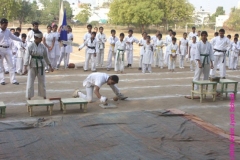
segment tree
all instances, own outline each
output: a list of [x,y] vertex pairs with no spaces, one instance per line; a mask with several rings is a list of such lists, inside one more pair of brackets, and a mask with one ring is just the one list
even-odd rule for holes
[[1,15],[0,17],[3,17],[9,19],[9,20],[14,19],[14,18],[17,14],[18,9],[19,7],[19,3],[18,5],[17,1],[13,0],[1,0],[0,11],[0,15]]
[[232,8],[232,11],[231,11],[229,19],[226,21],[225,20],[224,27],[226,29],[232,30],[236,31],[239,31],[240,29],[240,9],[234,8]]
[[225,11],[223,7],[222,6],[218,6],[220,7],[217,7],[216,11],[213,15],[212,13],[212,17],[211,15],[209,19],[210,21],[211,22],[216,22],[216,17],[218,17],[220,15],[225,15]]
[[76,15],[75,19],[79,21],[80,21],[80,23],[84,24],[88,22],[89,18],[91,15],[91,9],[89,5],[87,4],[83,4],[81,5],[82,11],[77,15]]

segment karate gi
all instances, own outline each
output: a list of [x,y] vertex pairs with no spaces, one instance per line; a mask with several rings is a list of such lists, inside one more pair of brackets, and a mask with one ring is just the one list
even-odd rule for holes
[[12,48],[11,46],[12,52],[12,61],[14,69],[15,74],[16,72],[16,67],[17,57],[18,47],[16,46],[18,46],[20,42],[18,41],[12,41]]
[[115,61],[115,54],[114,50],[116,42],[119,40],[117,37],[113,37],[111,36],[108,40],[110,44],[109,53],[108,54],[107,69],[110,69],[112,66],[112,58],[114,58],[114,63]]
[[164,45],[164,41],[162,40],[157,39],[154,44],[155,55],[154,56],[154,62],[155,66],[160,66],[158,67],[163,68],[163,63],[164,65],[163,60],[164,62],[163,57],[163,49],[162,49]]
[[231,50],[231,46],[233,42],[230,40],[230,43],[228,47],[227,46],[226,59],[226,67],[227,65],[230,70],[231,59],[231,55],[232,51]]
[[25,42],[20,42],[17,47],[18,47],[17,58],[16,68],[17,67],[16,69],[18,74],[21,74],[25,71],[23,70],[24,68],[23,66],[25,54],[27,47],[27,42],[23,43]]
[[27,34],[27,39],[26,40],[28,45],[30,45],[30,43],[34,42],[34,30],[30,30]]
[[196,38],[198,38],[198,33],[196,32],[192,33],[194,32],[190,32],[188,36],[189,43],[191,44],[192,43],[192,39],[195,35]]
[[42,97],[46,97],[45,77],[45,75],[44,68],[45,62],[48,66],[50,63],[50,62],[48,58],[47,51],[46,47],[41,43],[38,44],[38,47],[35,42],[32,42],[32,43],[28,45],[25,55],[24,60],[24,66],[28,66],[28,74],[26,92],[26,98],[30,98],[34,97],[34,83],[36,76],[38,79],[38,96]]
[[183,38],[180,40],[181,42],[179,56],[179,68],[184,68],[184,59],[187,54],[188,50],[187,52],[188,48],[188,40]]
[[[127,58],[128,64],[131,64],[129,65],[133,64],[133,43],[139,43],[139,42],[135,37],[131,36],[132,37],[126,36],[124,41],[126,42],[127,44],[126,49]],[[128,41],[130,44],[127,43]]]
[[3,59],[5,59],[8,65],[10,80],[11,83],[14,83],[18,81],[15,78],[15,74],[14,67],[12,61],[12,51],[10,47],[11,44],[9,43],[10,39],[15,40],[21,42],[22,40],[11,33],[9,29],[6,29],[4,32],[0,27],[0,53],[1,57],[0,62],[0,83],[5,82],[4,71],[3,63]]
[[144,50],[142,64],[143,62],[142,67],[143,65],[142,70],[142,72],[145,73],[147,69],[148,70],[150,74],[152,72],[151,67],[152,62],[153,64],[153,44],[147,44],[147,42],[144,46]]
[[52,61],[52,66],[53,68],[57,68],[57,63],[60,57],[60,44],[58,40],[59,40],[60,34],[57,32],[52,32],[53,35],[55,39],[54,48],[51,50],[54,52],[55,56],[55,58],[53,62]]
[[231,55],[229,58],[231,59],[231,63],[230,64],[229,69],[233,69],[236,70],[237,68],[238,57],[240,53],[240,43],[237,43],[237,44],[233,42],[231,45],[232,54]]
[[61,51],[59,59],[57,64],[57,68],[59,68],[62,61],[63,59],[64,61],[64,68],[66,69],[68,65],[69,61],[69,55],[72,51],[72,41],[73,35],[69,33],[68,32],[67,37],[69,44],[62,44],[61,49]]
[[[78,92],[79,97],[84,99],[88,101],[88,102],[92,102],[93,98],[93,91],[95,86],[98,86],[99,88],[107,82],[110,76],[105,73],[97,72],[99,73],[93,73],[89,75],[88,76],[83,82],[83,87],[85,87],[86,91],[86,96],[84,93],[80,92]],[[119,97],[122,96],[117,85],[109,85],[112,89],[115,94]]]
[[226,73],[226,54],[227,48],[230,44],[230,40],[226,37],[220,38],[222,37],[218,36],[213,39],[214,48],[213,46],[214,52],[214,67],[215,68],[211,69],[210,74],[211,77],[215,77],[215,75],[218,64],[220,64],[220,77],[225,77]]
[[96,56],[99,52],[98,43],[96,38],[92,40],[91,38],[87,40],[86,40],[83,45],[79,46],[79,49],[81,49],[85,46],[89,47],[87,49],[87,56],[85,62],[84,70],[88,70],[89,62],[91,59],[91,71],[96,71],[96,57],[94,57],[94,53],[96,53]]
[[114,51],[116,55],[115,60],[115,71],[119,71],[123,72],[124,70],[124,60],[125,56],[124,55],[126,47],[126,43],[123,39],[123,41],[121,41],[120,40],[116,42],[115,46]]
[[[211,60],[212,62],[214,58],[213,53],[212,45],[207,41],[205,44],[201,41],[197,43],[197,48],[195,56],[195,60],[200,60],[201,65],[202,63],[202,68],[199,68],[198,62],[196,62],[196,66],[195,73],[193,80],[196,81],[200,80],[201,75],[203,72],[203,80],[208,80],[209,76],[210,66]],[[195,85],[194,88],[196,90],[198,89],[198,85]]]
[[141,40],[140,38],[139,44],[143,46],[140,46],[140,53],[139,64],[139,68],[142,68],[142,62],[144,51],[144,45],[146,44],[146,40],[142,38]]
[[97,61],[96,66],[104,67],[103,66],[104,58],[105,44],[105,43],[107,39],[105,34],[104,33],[100,34],[102,33],[98,33],[96,36],[96,37],[98,41],[99,53],[97,55]]
[[[85,66],[84,64],[85,67],[84,68],[89,68],[89,65],[88,67],[89,63],[87,60],[88,56],[87,52],[88,48],[86,45],[85,50]],[[84,42],[91,38],[91,33],[87,32],[84,36],[83,41],[84,39]],[[87,66],[86,67],[86,65],[87,65]],[[84,70],[85,70],[86,69],[84,69]]]
[[166,36],[166,41],[165,42],[166,48],[164,57],[165,63],[168,67],[169,70],[170,68],[169,57],[170,51],[171,53],[170,46],[172,43],[172,37],[169,35]]
[[169,68],[170,70],[174,70],[176,65],[176,61],[177,57],[173,58],[170,56],[170,55],[174,56],[177,55],[178,51],[178,45],[177,44],[173,44],[173,43],[169,46],[170,52],[169,57],[169,65],[170,63]]
[[195,70],[196,64],[195,56],[197,51],[197,42],[195,43],[191,43],[189,47],[190,47],[190,58],[191,56],[190,61],[190,70],[193,71]]
[[[53,44],[54,46],[55,45],[55,41],[54,40],[54,45],[53,42],[54,38],[55,38],[53,33],[51,32],[49,33],[44,33],[43,37],[45,38],[45,42],[50,48]],[[45,45],[47,52],[49,61],[50,61],[52,67],[54,66],[55,60],[56,56],[55,58],[55,53],[53,49],[51,50],[49,50]],[[48,66],[46,66],[46,69],[48,69]]]

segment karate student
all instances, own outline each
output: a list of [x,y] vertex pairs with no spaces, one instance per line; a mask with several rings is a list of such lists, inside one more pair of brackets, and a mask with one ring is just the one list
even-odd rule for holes
[[142,70],[142,62],[144,51],[144,45],[146,44],[147,34],[148,33],[144,32],[142,34],[142,39],[140,39],[139,44],[140,48],[140,52],[139,65],[139,70]]
[[38,28],[39,24],[38,22],[34,22],[32,23],[33,29],[31,30],[27,33],[27,41],[29,46],[30,42],[34,42],[34,33],[37,32],[37,33],[40,32]]
[[22,42],[19,43],[17,47],[18,47],[17,58],[16,68],[17,67],[16,69],[17,73],[21,75],[22,74],[24,73],[24,67],[23,62],[25,55],[26,50],[27,48],[27,44],[26,39],[27,35],[26,34],[22,34],[21,37],[22,38]]
[[95,31],[97,35],[98,32],[98,27],[94,27],[94,33]]
[[110,70],[112,66],[112,57],[114,60],[115,63],[115,54],[114,50],[116,42],[119,40],[115,35],[116,35],[116,31],[115,30],[111,30],[111,36],[108,41],[109,41],[110,45],[108,56],[107,65],[107,71],[111,71]]
[[66,50],[67,56],[67,67],[69,64],[70,55],[73,51],[72,44],[73,40],[74,36],[73,38],[72,30],[71,26],[68,25],[69,31],[67,35],[69,44],[68,44],[66,49],[67,51]]
[[21,39],[12,34],[9,29],[7,29],[8,24],[8,20],[4,18],[3,17],[0,21],[1,26],[0,27],[0,53],[1,57],[0,62],[0,81],[1,85],[5,85],[4,71],[3,64],[3,59],[5,58],[8,65],[10,77],[10,81],[12,84],[19,85],[19,84],[15,78],[14,65],[13,67],[12,58],[12,53],[10,47],[11,44],[9,43],[10,39],[15,40],[21,42]]
[[88,70],[89,62],[91,59],[91,70],[92,72],[96,72],[97,71],[96,68],[96,57],[98,52],[99,52],[97,39],[96,38],[96,32],[92,32],[91,34],[91,38],[85,41],[84,44],[79,46],[79,51],[85,46],[87,46],[88,47],[87,52],[87,59],[85,61],[85,65],[86,63],[84,70],[85,71],[87,71]]
[[41,43],[43,36],[44,35],[40,32],[35,32],[34,35],[34,42],[33,42],[28,45],[24,59],[24,74],[27,74],[28,72],[26,91],[26,97],[29,101],[33,96],[34,98],[34,83],[36,76],[38,79],[38,96],[43,97],[45,100],[46,98],[46,94],[45,79],[45,75],[44,68],[45,62],[49,67],[51,72],[53,72],[53,69],[50,62],[48,58],[47,52],[48,52],[45,46]]
[[172,45],[172,39],[173,33],[172,35],[173,31],[171,29],[167,32],[169,32],[169,35],[166,36],[165,45],[166,45],[165,56],[164,54],[165,63],[168,67],[168,69],[170,69],[169,62],[170,48],[171,43]]
[[227,65],[229,70],[230,69],[231,59],[231,55],[232,51],[231,50],[231,46],[233,42],[231,40],[231,35],[227,35],[227,37],[230,41],[230,43],[227,49],[226,58],[227,59],[228,57],[228,60],[226,62],[226,67]]
[[102,103],[106,103],[108,99],[107,98],[107,97],[101,95],[99,91],[102,86],[102,85],[106,84],[110,86],[110,87],[118,98],[121,100],[124,100],[128,98],[129,97],[126,97],[122,94],[121,94],[119,89],[116,84],[118,84],[119,80],[119,77],[115,75],[109,76],[108,74],[99,72],[97,73],[93,73],[89,75],[88,76],[83,82],[83,87],[85,87],[86,91],[86,95],[79,90],[75,90],[73,97],[75,98],[79,97],[84,99],[91,103],[92,101],[93,103],[93,91],[97,97],[100,101]]
[[61,49],[61,51],[59,59],[57,65],[57,69],[59,68],[62,61],[63,59],[64,61],[64,68],[66,69],[68,65],[69,55],[71,51],[71,46],[72,48],[71,44],[73,40],[73,37],[71,33],[70,35],[71,29],[71,27],[69,26],[67,26],[67,38],[68,44],[62,44]]
[[[210,67],[211,68],[213,68],[213,62],[212,62],[214,57],[213,56],[213,51],[212,46],[207,40],[208,34],[206,31],[202,31],[201,34],[201,39],[203,40],[197,43],[197,48],[195,56],[196,64],[195,74],[193,80],[195,81],[199,81],[202,73],[203,73],[203,80],[208,80],[209,76]],[[194,90],[196,90],[198,89],[198,85],[195,85],[194,88]]]
[[196,27],[193,26],[192,28],[192,32],[190,32],[188,36],[189,44],[192,42],[192,38],[193,36],[197,37],[198,35],[198,33],[196,31]]
[[195,57],[197,49],[197,44],[196,39],[198,39],[194,36],[193,38],[192,36],[192,42],[189,46],[189,55],[188,53],[190,60],[190,71],[194,71],[195,70],[196,62]]
[[15,33],[15,29],[13,28],[11,28],[10,31],[13,35]]
[[57,69],[57,63],[60,57],[60,45],[59,41],[60,33],[56,31],[58,30],[58,27],[55,23],[52,28],[52,33],[55,39],[54,47],[53,47],[52,51],[55,55],[55,58],[52,63],[52,67],[55,69]]
[[126,47],[126,42],[124,40],[124,33],[121,33],[120,36],[119,42],[118,40],[115,45],[114,51],[116,55],[115,60],[115,71],[118,72],[120,71],[122,74],[124,71],[124,57],[125,57],[124,55]]
[[[12,45],[11,43],[12,55],[12,61],[14,69],[14,72],[17,73],[16,69],[17,55],[18,50],[18,46],[20,42],[18,41],[13,40],[11,41]],[[20,33],[19,35],[19,32],[15,32],[14,35],[17,37],[19,37]]]
[[170,48],[170,58],[169,56],[170,60],[169,59],[170,66],[169,64],[170,68],[170,71],[174,72],[175,68],[177,55],[178,51],[177,39],[174,37],[172,39],[172,43],[169,48]]
[[104,67],[103,66],[104,59],[105,43],[107,39],[106,36],[103,32],[104,28],[103,27],[99,27],[99,32],[96,37],[98,41],[99,47],[98,45],[99,49],[99,53],[97,55],[97,61],[96,66]]
[[155,44],[158,39],[158,35],[160,34],[160,31],[157,31],[154,37],[153,35],[151,38],[152,43]]
[[183,37],[179,42],[179,68],[182,69],[184,68],[184,59],[187,54],[188,56],[188,46],[187,33],[183,33]]
[[157,40],[154,44],[155,52],[155,66],[157,66],[161,68],[162,70],[163,66],[163,60],[164,62],[163,57],[163,52],[162,48],[164,47],[164,41],[162,39],[162,34],[158,34],[157,36]]
[[215,77],[216,69],[218,64],[220,64],[220,76],[221,78],[225,78],[226,72],[226,59],[225,61],[227,48],[229,46],[230,42],[230,40],[226,37],[224,36],[225,32],[225,30],[224,29],[220,29],[219,32],[219,36],[214,38],[213,43],[215,44],[213,48],[214,52],[214,67],[211,72],[211,77]]
[[22,28],[18,27],[16,28],[16,32],[20,33],[19,34],[19,38],[21,38],[21,29]]
[[199,42],[201,39],[201,31],[198,31],[197,34],[198,35],[194,37],[196,37],[196,42]]
[[[92,29],[92,25],[90,24],[88,24],[87,27],[88,32],[84,35],[84,38],[83,39],[85,44],[85,40],[86,41],[91,38]],[[86,70],[90,67],[88,66],[89,64],[87,61],[88,56],[87,52],[88,48],[86,45],[85,50],[85,60],[84,71],[88,71]]]
[[127,67],[132,67],[133,59],[133,43],[139,43],[139,41],[134,37],[133,36],[133,30],[129,30],[128,33],[129,34],[125,39],[127,45],[126,48],[127,59],[128,63]]
[[229,68],[231,70],[236,70],[237,68],[238,57],[240,53],[240,43],[238,43],[238,38],[234,38],[234,42],[231,44],[231,48],[232,52],[231,57],[228,58],[231,58],[231,62]]
[[148,36],[147,35],[146,42],[144,45],[144,50],[142,64],[142,73],[146,73],[146,71],[147,69],[149,73],[152,73],[151,65],[153,62],[153,44],[151,42],[151,38],[152,37]]
[[[52,29],[51,25],[48,25],[47,28],[47,33],[44,33],[43,36],[43,43],[45,46],[47,50],[48,56],[49,61],[50,61],[52,67],[54,65],[55,57],[55,53],[53,49],[55,44],[55,38],[52,32],[51,33]],[[50,72],[48,70],[48,66],[46,66],[45,71],[46,73]]]

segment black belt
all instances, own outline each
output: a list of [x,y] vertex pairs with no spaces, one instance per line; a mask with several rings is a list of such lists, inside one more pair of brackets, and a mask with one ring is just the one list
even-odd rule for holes
[[225,55],[227,51],[228,50],[222,50],[214,49],[214,51],[221,52],[223,52],[224,55],[222,63],[224,63],[225,59]]
[[9,48],[9,46],[4,46],[0,45],[0,47],[5,48]]
[[93,49],[95,49],[95,47],[92,47],[88,46],[88,48]]
[[42,62],[43,57],[41,56],[32,56],[32,59],[35,59],[37,71],[38,73],[38,60],[40,60],[41,62],[41,75],[43,75],[43,62]]

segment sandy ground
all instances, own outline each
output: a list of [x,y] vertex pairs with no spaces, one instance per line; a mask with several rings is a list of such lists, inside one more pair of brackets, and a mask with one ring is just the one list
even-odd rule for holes
[[[216,126],[228,131],[230,127],[230,121],[229,112],[230,100],[228,97],[221,101],[218,97],[214,103],[209,95],[201,104],[198,100],[191,100],[183,98],[186,95],[190,95],[191,83],[194,72],[191,72],[189,68],[189,63],[185,63],[185,69],[176,69],[176,72],[171,73],[166,69],[153,68],[153,74],[143,74],[137,70],[138,64],[139,47],[135,44],[134,59],[134,64],[132,69],[126,69],[126,74],[119,75],[120,79],[119,87],[122,93],[129,97],[129,100],[114,102],[111,99],[110,103],[116,104],[118,108],[114,109],[103,109],[99,107],[99,102],[95,95],[95,102],[88,105],[88,113],[83,113],[79,111],[79,106],[71,106],[67,107],[67,114],[63,115],[59,110],[59,103],[55,101],[54,109],[52,117],[57,117],[82,114],[82,115],[107,113],[116,112],[124,112],[142,110],[154,110],[176,108],[191,114],[195,114],[204,120],[211,123]],[[73,29],[74,39],[74,51],[71,55],[70,62],[77,63],[78,69],[61,69],[52,73],[47,73],[46,78],[47,98],[58,97],[66,98],[71,97],[74,90],[80,88],[83,92],[82,82],[90,72],[83,72],[82,66],[84,59],[84,51],[77,51],[77,45],[83,42],[82,37],[86,31],[83,29]],[[34,117],[29,117],[25,104],[26,104],[25,93],[27,76],[17,76],[17,80],[20,82],[20,86],[11,85],[7,76],[6,82],[9,83],[5,86],[0,86],[1,93],[0,100],[4,102],[7,106],[7,113],[6,118],[0,120],[8,122],[17,121],[28,121],[42,117],[49,117],[45,107],[38,107],[34,108]],[[240,135],[240,108],[238,107],[240,103],[239,96],[238,94],[235,103],[236,108],[235,113],[235,119],[236,123],[235,130],[236,135]],[[113,93],[107,85],[104,85],[101,89],[100,93],[107,97],[110,99],[114,97]],[[227,70],[227,78],[239,81],[240,79],[239,71],[231,71]],[[107,72],[105,68],[99,68],[98,72],[106,72],[109,74],[115,74],[114,70]],[[110,45],[106,44],[105,61],[107,56],[107,51]],[[37,96],[37,79],[35,85],[35,95]],[[140,39],[141,35],[135,34],[136,38]],[[107,36],[110,36],[108,29],[106,32]],[[117,35],[123,31],[117,30]],[[33,99],[40,99],[38,97]]]

